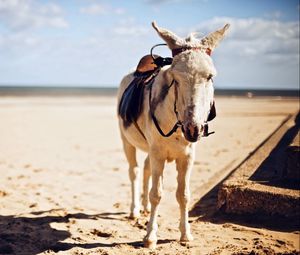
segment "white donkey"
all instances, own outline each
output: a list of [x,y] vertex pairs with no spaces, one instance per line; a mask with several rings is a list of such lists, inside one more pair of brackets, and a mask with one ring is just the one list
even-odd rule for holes
[[[210,54],[222,39],[229,26],[227,23],[223,28],[212,33],[200,40],[191,35],[184,39],[165,29],[158,27],[153,21],[152,25],[159,35],[167,44],[174,56],[172,64],[164,67],[160,70],[150,88],[144,90],[144,99],[142,111],[134,125],[126,125],[119,115],[119,125],[125,153],[129,164],[129,173],[132,191],[131,218],[140,217],[140,200],[139,181],[140,171],[136,158],[136,147],[148,153],[144,166],[143,187],[143,197],[142,202],[145,212],[150,212],[150,205],[148,201],[148,193],[150,198],[151,208],[150,219],[147,228],[147,233],[144,239],[144,247],[156,248],[158,224],[157,226],[158,207],[162,194],[163,171],[165,163],[175,160],[178,173],[176,197],[180,207],[180,220],[181,242],[187,242],[193,239],[188,221],[188,209],[190,197],[189,182],[191,170],[193,165],[195,150],[195,142],[201,138],[213,101],[214,91],[212,78],[217,74]],[[132,73],[124,77],[120,85],[118,96],[119,104],[124,91],[135,77]],[[163,137],[163,133],[172,130],[168,137]],[[152,175],[152,186],[150,191],[149,180]],[[177,129],[178,125],[182,127]]]

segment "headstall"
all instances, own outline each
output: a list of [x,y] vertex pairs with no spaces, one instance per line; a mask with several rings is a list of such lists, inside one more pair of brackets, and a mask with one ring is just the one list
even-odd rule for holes
[[[149,102],[150,114],[153,121],[159,133],[164,137],[169,137],[175,132],[176,132],[180,126],[183,132],[183,124],[179,119],[177,108],[178,90],[178,83],[173,79],[169,86],[167,88],[168,91],[174,84],[174,93],[175,97],[173,110],[176,116],[177,121],[174,125],[172,129],[167,133],[164,133],[160,126],[158,121],[155,115],[155,109],[152,108],[152,86],[155,79],[152,79],[151,83],[149,85],[150,89],[149,94]],[[163,66],[172,64],[173,58],[168,57],[164,58],[159,56],[158,57],[154,56],[153,51],[156,47],[163,46],[167,46],[167,44],[156,44],[151,48],[150,53],[154,63],[157,65],[157,69],[156,76],[159,72],[159,71]],[[173,49],[172,51],[172,55],[173,57],[187,50],[199,50],[204,48],[196,47],[181,47],[183,48]],[[208,132],[208,125],[205,121],[203,129],[204,127],[203,137],[206,137],[215,132]],[[210,56],[211,52],[210,48],[206,49],[206,53]]]

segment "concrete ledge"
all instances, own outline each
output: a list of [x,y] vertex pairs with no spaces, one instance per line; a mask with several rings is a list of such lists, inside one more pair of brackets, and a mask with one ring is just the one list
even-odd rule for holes
[[286,167],[285,176],[287,179],[300,181],[300,132],[298,132],[293,141],[288,147],[286,151],[287,153],[287,158]]
[[[227,213],[248,214],[252,214],[261,213],[269,215],[280,215],[288,217],[296,217],[300,216],[300,189],[299,180],[287,180],[286,175],[288,168],[292,169],[295,176],[295,163],[299,165],[299,149],[293,149],[292,156],[286,149],[292,147],[289,145],[295,143],[295,138],[299,131],[299,121],[295,122],[296,116],[288,116],[270,136],[243,162],[237,168],[234,172],[221,186],[218,193],[218,208]],[[298,167],[296,174],[300,171]],[[292,149],[296,147],[293,144]],[[292,160],[288,159],[292,157]]]

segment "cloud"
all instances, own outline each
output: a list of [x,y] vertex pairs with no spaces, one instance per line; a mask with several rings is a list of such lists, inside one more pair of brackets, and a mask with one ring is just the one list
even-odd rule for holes
[[0,0],[0,19],[9,29],[18,30],[32,29],[46,27],[62,28],[66,28],[69,26],[68,22],[64,19],[63,15],[63,11],[59,5],[50,2],[45,4],[41,4],[34,0]]
[[170,2],[178,2],[178,0],[146,0],[147,3],[152,4],[162,4]]
[[90,5],[85,7],[81,7],[80,10],[81,13],[91,15],[98,15],[115,14],[119,15],[125,13],[125,10],[121,8],[112,8],[111,6],[102,4],[92,4]]
[[122,20],[112,29],[112,31],[115,35],[126,36],[142,36],[148,34],[150,29],[147,27],[143,25],[136,24],[135,20],[133,18],[130,18]]
[[278,11],[269,12],[264,15],[266,18],[274,19],[278,19],[282,17],[283,15],[283,13],[282,12],[277,10]]
[[92,5],[85,7],[80,8],[80,12],[85,14],[96,15],[102,15],[107,13],[107,8],[104,6],[100,4],[92,4]]
[[[188,0],[149,0],[145,0],[145,2],[150,4],[157,5],[169,3],[176,3],[183,2],[187,2]],[[202,0],[204,2],[208,0]],[[190,1],[191,1],[193,0],[189,0]]]
[[13,51],[19,49],[23,50],[27,48],[33,47],[33,48],[40,45],[40,38],[31,34],[24,33],[20,32],[16,33],[14,33],[6,35],[5,36],[0,34],[0,50],[2,50],[2,55],[6,52]]
[[126,13],[126,10],[122,8],[118,8],[114,9],[115,14],[121,15],[122,14]]
[[268,56],[276,54],[284,56],[288,55],[293,57],[297,57],[299,53],[299,22],[289,21],[291,22],[284,22],[276,20],[272,20],[257,18],[251,18],[243,19],[223,17],[217,17],[199,24],[195,29],[198,33],[204,35],[213,31],[223,26],[228,22],[231,26],[228,35],[229,39],[225,43],[226,50],[234,54],[237,54],[241,56],[260,56],[264,55]]
[[[74,39],[64,33],[53,36],[46,36],[35,31],[12,32],[9,36],[0,34],[0,53],[1,57],[8,60],[6,63],[0,61],[0,68],[1,78],[0,83],[5,84],[66,85],[91,85],[96,86],[110,84],[116,85],[125,73],[137,64],[138,58],[146,54],[145,47],[150,36],[146,34],[146,28],[136,22],[133,18],[121,20],[112,26],[96,29],[87,36]],[[151,42],[147,48],[151,47]],[[148,25],[149,29],[152,27]]]
[[228,35],[216,50],[212,57],[216,60],[217,69],[221,75],[221,80],[216,79],[217,83],[232,87],[237,87],[241,86],[258,88],[262,86],[272,88],[283,88],[285,87],[294,88],[298,87],[299,81],[298,69],[299,69],[299,21],[282,21],[259,18],[239,18],[217,17],[212,19],[204,21],[194,27],[193,31],[196,31],[203,36],[222,27],[227,23],[231,24]]
[[[122,20],[116,20],[108,26],[97,27],[88,34],[82,37],[74,38],[65,33],[60,33],[53,36],[39,30],[14,30],[0,34],[0,55],[5,61],[0,62],[1,83],[22,84],[30,82],[34,84],[51,84],[94,85],[117,84],[126,72],[136,65],[139,58],[147,53],[152,46],[161,40],[151,26],[132,17],[128,18],[121,16]],[[299,22],[286,22],[264,18],[243,18],[215,17],[195,25],[193,29],[169,27],[178,34],[186,36],[189,32],[197,31],[199,35],[203,36],[221,27],[226,23],[231,23],[228,35],[216,50],[212,56],[219,74],[215,80],[216,87],[284,88],[288,86],[292,88],[298,88],[299,80],[298,70],[299,66]],[[17,2],[29,3],[30,8],[38,7],[33,13],[38,12],[40,17],[52,13],[59,17],[63,17],[63,10],[56,5],[42,4],[37,5],[34,0],[12,1]],[[0,0],[0,19],[3,20],[3,1]],[[167,56],[171,53],[167,49],[163,53],[157,52],[163,56]],[[86,18],[85,14],[78,17]]]

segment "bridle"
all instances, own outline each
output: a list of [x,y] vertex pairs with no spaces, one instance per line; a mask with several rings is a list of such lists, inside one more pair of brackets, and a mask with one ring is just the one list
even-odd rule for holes
[[[174,87],[174,94],[175,98],[174,103],[173,110],[175,114],[177,121],[174,125],[172,129],[167,133],[164,133],[159,124],[157,119],[155,115],[155,109],[152,108],[152,90],[154,79],[153,80],[150,85],[149,98],[149,102],[150,114],[153,121],[157,129],[161,136],[165,137],[169,137],[175,132],[176,132],[179,127],[183,127],[182,123],[179,119],[177,108],[178,92],[178,83],[173,79],[171,83],[169,84],[167,88],[167,92],[173,85]],[[172,64],[173,58],[171,58],[155,57],[153,54],[153,50],[157,47],[161,46],[165,46],[168,44],[156,44],[151,48],[150,53],[154,63],[157,65],[159,70],[163,67],[163,66]]]
[[[149,86],[149,102],[150,114],[156,128],[162,137],[169,137],[174,133],[176,132],[179,127],[181,127],[183,133],[183,125],[182,121],[180,121],[178,112],[177,108],[178,92],[178,83],[173,79],[171,83],[169,84],[167,88],[167,92],[173,85],[174,87],[174,94],[175,98],[174,103],[173,110],[175,114],[177,121],[174,125],[172,129],[167,133],[164,133],[160,126],[158,121],[155,115],[155,109],[152,108],[152,90],[153,84],[155,79],[152,79],[148,86]],[[161,46],[165,46],[168,44],[156,44],[151,48],[150,53],[154,63],[158,66],[157,70],[157,74],[163,66],[172,64],[172,62],[173,58],[169,58],[157,57],[154,56],[153,53],[154,48]],[[172,55],[173,57],[187,50],[198,50],[201,48],[195,47],[183,47],[178,49],[172,50]],[[208,126],[207,121],[205,121],[203,129],[204,127],[203,137],[206,137],[215,132],[208,132]],[[212,50],[208,49],[207,49],[206,52],[209,56]]]
[[165,134],[162,130],[155,115],[155,109],[152,108],[152,83],[150,86],[149,96],[149,100],[150,114],[153,121],[159,133],[164,137],[169,137],[175,132],[176,132],[179,127],[183,128],[183,124],[182,123],[179,119],[178,115],[177,106],[178,93],[177,82],[173,79],[171,83],[168,87],[167,90],[169,90],[174,84],[174,93],[175,97],[173,110],[175,114],[177,121],[173,127],[169,132]]

